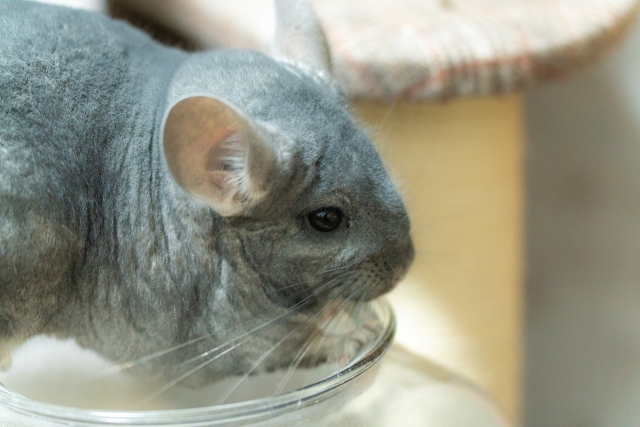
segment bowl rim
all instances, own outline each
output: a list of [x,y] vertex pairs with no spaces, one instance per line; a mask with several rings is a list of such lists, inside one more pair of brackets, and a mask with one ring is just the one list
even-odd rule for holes
[[222,425],[226,423],[242,421],[246,422],[262,420],[268,411],[268,416],[273,417],[306,407],[316,405],[345,390],[350,381],[366,372],[379,361],[389,348],[394,338],[396,327],[396,319],[390,304],[386,299],[381,298],[371,302],[375,308],[382,311],[382,317],[387,317],[381,332],[369,351],[339,371],[316,383],[301,388],[277,395],[212,406],[182,409],[138,411],[96,410],[69,407],[41,402],[30,399],[12,390],[0,383],[0,406],[16,414],[46,421],[86,423],[107,426],[111,425],[130,426],[170,425],[179,422],[184,425],[206,422]]

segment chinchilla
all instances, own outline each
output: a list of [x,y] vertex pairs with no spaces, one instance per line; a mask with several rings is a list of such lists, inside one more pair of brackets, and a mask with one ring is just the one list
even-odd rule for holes
[[175,377],[176,365],[194,372],[182,379],[188,385],[200,385],[228,375],[271,370],[294,363],[314,364],[326,357],[335,340],[309,340],[322,332],[320,319],[333,316],[346,304],[369,300],[391,290],[407,270],[413,256],[406,211],[373,146],[348,113],[340,87],[332,77],[329,50],[313,10],[301,0],[277,0],[277,25],[273,58],[254,51],[226,50],[190,53],[161,45],[133,27],[97,14],[22,1],[0,0],[0,352],[4,366],[9,366],[11,348],[37,333],[70,338],[117,363],[145,360],[137,369],[148,375]]

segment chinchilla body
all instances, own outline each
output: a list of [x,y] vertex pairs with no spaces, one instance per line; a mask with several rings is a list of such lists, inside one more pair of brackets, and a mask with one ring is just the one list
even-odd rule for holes
[[[158,323],[141,321],[160,307],[136,307],[138,300],[128,298],[158,279],[139,280],[139,273],[153,274],[150,263],[161,263],[152,254],[164,251],[165,256],[172,256],[162,233],[168,218],[162,218],[165,197],[158,181],[158,148],[154,146],[170,79],[184,54],[160,46],[127,25],[109,20],[99,15],[19,1],[1,1],[0,7],[0,196],[0,340],[20,340],[37,333],[109,327],[104,317],[126,319],[133,325],[143,325],[140,331],[163,327]],[[157,301],[172,294],[167,300],[174,300],[181,291],[166,284],[154,291]],[[89,317],[82,308],[90,305],[97,311]],[[163,312],[159,322],[167,324]],[[176,319],[183,314],[175,312]]]
[[334,300],[367,300],[391,289],[405,272],[413,256],[406,212],[371,143],[346,111],[341,94],[331,76],[290,59],[279,61],[251,51],[217,51],[190,54],[162,46],[124,23],[95,14],[20,1],[0,0],[0,359],[8,365],[10,348],[37,333],[71,338],[118,363],[164,353],[138,368],[148,375],[172,376],[175,365],[191,359],[204,360],[211,350],[234,342],[232,355],[205,366],[185,381],[197,385],[227,375],[288,365],[316,327],[310,319]]

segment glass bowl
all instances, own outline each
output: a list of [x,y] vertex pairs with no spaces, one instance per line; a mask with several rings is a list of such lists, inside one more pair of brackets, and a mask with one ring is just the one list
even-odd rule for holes
[[86,426],[228,426],[245,425],[258,426],[307,425],[310,420],[332,413],[344,403],[349,402],[370,385],[375,375],[375,366],[391,344],[395,329],[395,321],[391,308],[385,300],[366,303],[367,310],[359,310],[360,316],[367,316],[379,326],[355,357],[336,370],[326,364],[310,369],[296,369],[287,375],[288,391],[281,386],[279,394],[273,395],[274,385],[282,380],[282,371],[248,377],[233,387],[232,403],[213,404],[221,390],[228,390],[232,378],[202,389],[195,390],[176,388],[154,400],[153,410],[123,410],[119,409],[148,392],[149,385],[142,380],[125,374],[101,375],[108,363],[92,352],[78,347],[71,341],[63,342],[41,337],[29,342],[14,353],[14,364],[10,371],[0,374],[0,419],[3,427]]
[[[384,299],[366,304],[365,312],[380,326],[357,355],[336,370],[322,366],[312,369],[297,369],[290,378],[290,389],[273,395],[273,386],[283,374],[278,372],[251,377],[245,383],[245,389],[233,398],[234,403],[214,404],[210,396],[216,396],[219,389],[228,390],[223,382],[205,389],[191,390],[179,388],[155,401],[155,407],[150,410],[121,410],[144,393],[145,384],[133,376],[86,376],[87,372],[94,372],[106,363],[91,352],[80,349],[73,343],[39,339],[26,344],[15,353],[15,364],[9,372],[0,374],[0,427],[54,427],[58,426],[91,427],[126,426],[149,427],[157,426],[192,427],[227,426],[276,427],[427,427],[507,427],[511,425],[494,403],[483,391],[455,375],[397,345],[391,346],[396,324],[392,309]],[[109,410],[83,409],[97,406],[113,408]]]

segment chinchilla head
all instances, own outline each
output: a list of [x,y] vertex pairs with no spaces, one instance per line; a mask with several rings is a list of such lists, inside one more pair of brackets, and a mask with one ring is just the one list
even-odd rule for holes
[[[194,54],[177,70],[170,88],[161,133],[164,164],[176,193],[185,195],[181,203],[195,206],[215,224],[215,253],[219,283],[205,312],[210,314],[197,321],[220,325],[222,318],[242,320],[260,307],[274,306],[283,310],[299,308],[297,313],[321,310],[333,301],[358,301],[372,299],[392,289],[405,273],[413,257],[413,249],[409,234],[409,220],[402,202],[371,142],[356,124],[345,107],[345,101],[330,73],[330,62],[326,43],[313,12],[300,1],[277,1],[279,24],[276,37],[275,59],[249,51],[223,51]],[[291,317],[289,328],[308,317]],[[286,330],[285,326],[268,341],[278,340]],[[197,331],[210,331],[208,325],[198,325]],[[210,239],[202,234],[193,238]]]
[[[310,294],[325,280],[325,273],[334,270],[352,273],[340,284],[355,296],[370,299],[391,289],[406,270],[413,256],[408,219],[403,203],[387,174],[376,150],[348,113],[344,100],[329,72],[330,66],[327,46],[321,31],[301,1],[279,1],[279,20],[274,59],[255,52],[242,51],[196,54],[181,67],[174,78],[162,132],[165,159],[171,176],[182,189],[223,217],[221,231],[227,238],[241,242],[242,253],[223,253],[234,264],[243,264],[260,282],[244,285],[264,291],[275,303],[293,293]],[[290,25],[294,15],[298,23],[306,18],[306,25]]]

